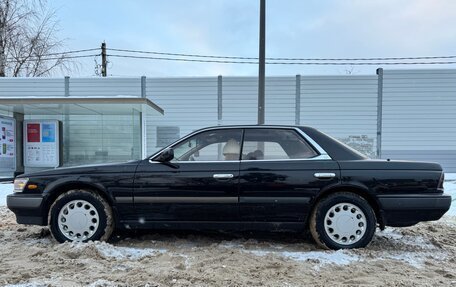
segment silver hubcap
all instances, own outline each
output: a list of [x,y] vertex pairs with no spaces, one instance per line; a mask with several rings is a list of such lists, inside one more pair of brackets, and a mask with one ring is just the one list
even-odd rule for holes
[[327,235],[335,242],[342,245],[350,245],[359,241],[364,235],[366,231],[366,217],[362,210],[356,205],[349,203],[338,203],[329,209],[325,216],[324,227]]
[[71,241],[83,241],[88,239],[97,231],[99,224],[99,215],[95,207],[90,203],[84,200],[73,200],[64,205],[60,211],[58,217],[58,225],[59,229],[64,236]]

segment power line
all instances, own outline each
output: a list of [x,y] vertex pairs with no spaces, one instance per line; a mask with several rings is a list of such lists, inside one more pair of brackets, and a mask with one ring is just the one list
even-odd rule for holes
[[[435,65],[440,64],[456,64],[456,61],[440,61],[436,62],[266,62],[266,64],[273,65],[422,65],[431,64]],[[161,57],[139,56],[129,55],[109,54],[106,56],[112,57],[127,58],[142,59],[159,60],[176,61],[189,62],[212,63],[235,64],[253,64],[257,65],[259,63],[256,61],[238,61],[216,60],[187,59],[181,58]]]
[[107,50],[115,51],[120,52],[134,53],[145,54],[164,55],[173,56],[192,57],[199,58],[211,58],[228,59],[249,60],[258,60],[258,58],[252,57],[227,56],[204,55],[194,54],[173,53],[160,52],[148,51],[135,50],[121,49],[107,48]]
[[429,64],[433,65],[448,64],[456,64],[456,61],[441,61],[439,62],[288,62],[267,62],[266,64],[290,65],[424,65]]
[[291,60],[306,61],[370,61],[397,60],[415,60],[438,59],[451,59],[456,58],[456,56],[451,55],[449,56],[431,56],[409,57],[388,57],[366,58],[306,58],[266,58],[271,60],[273,59],[276,60],[293,61]]
[[456,61],[441,61],[437,62],[267,62],[266,64],[289,65],[424,65],[429,64],[433,65],[446,64],[456,64]]
[[[417,60],[440,59],[451,59],[456,58],[456,55],[448,55],[446,56],[430,56],[408,57],[383,57],[361,58],[302,58],[280,57],[268,57],[265,59],[272,61],[372,61],[395,60]],[[225,56],[207,55],[196,54],[174,53],[160,52],[139,50],[109,48],[107,50],[122,52],[144,54],[164,55],[185,57],[204,58],[228,59],[243,60],[258,60],[258,57]]]
[[88,52],[93,51],[100,50],[100,48],[92,48],[90,49],[72,50],[68,51],[52,53],[44,54],[44,56],[62,55],[71,54],[75,53]]
[[161,57],[137,56],[131,55],[129,55],[109,54],[106,56],[112,57],[129,58],[142,59],[163,60],[175,61],[192,62],[213,63],[222,63],[243,64],[258,64],[258,62],[254,61],[237,61],[217,60],[210,60],[190,59],[181,58]]
[[[41,55],[42,57],[55,56],[60,55],[64,56],[64,55],[77,53],[88,52],[98,50],[100,50],[100,48],[90,48],[92,49],[87,49],[73,50],[61,52],[49,53]],[[63,58],[73,58],[86,57],[86,55],[82,56],[66,56]],[[7,62],[15,62],[15,60],[10,58],[9,59],[8,57]],[[16,60],[23,60],[27,58],[24,57],[21,57]],[[59,59],[60,57],[56,58],[49,58],[53,60],[54,59]],[[36,58],[36,56],[34,56],[30,58]],[[87,55],[87,57],[89,56],[91,55]],[[31,59],[27,59],[28,61],[29,60]]]
[[16,60],[10,58],[5,62],[13,63],[24,60],[29,61],[43,61],[52,60],[67,59],[84,58],[91,57],[100,56],[100,54],[90,54],[92,55],[87,55],[71,56],[57,57],[53,57],[49,58],[45,56],[46,57],[40,58],[36,57],[36,56],[28,58],[19,58]]
[[[353,66],[366,65],[431,65],[456,64],[456,61],[419,61],[405,62],[402,60],[417,60],[456,59],[456,55],[448,55],[446,56],[432,56],[410,57],[383,57],[361,58],[296,58],[274,57],[266,58],[268,65],[338,65],[342,66],[345,65]],[[173,57],[161,57],[115,54],[107,54],[112,57],[157,60],[190,62],[205,63],[238,64],[245,64],[258,65],[258,57],[252,57],[226,56],[206,55],[196,54],[174,53],[112,48],[106,48],[106,50],[130,53],[175,56]],[[97,51],[101,48],[92,48],[90,49],[70,50],[68,51],[44,54],[41,59],[35,56],[28,58],[19,58],[17,59],[7,58],[6,62],[12,63],[23,60],[32,61],[43,61],[65,59],[74,59],[100,56],[101,54],[95,54],[67,56],[67,54],[74,54],[86,52]],[[369,62],[357,62],[359,61],[371,61]],[[191,58],[202,58],[200,59],[189,59]],[[59,55],[61,57],[51,57]],[[242,60],[240,61],[231,61],[233,60]],[[397,62],[399,60],[403,61]]]

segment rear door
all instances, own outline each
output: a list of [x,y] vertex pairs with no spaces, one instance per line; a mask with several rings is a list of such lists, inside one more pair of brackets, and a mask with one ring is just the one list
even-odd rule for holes
[[240,170],[240,215],[242,221],[295,222],[304,221],[310,209],[310,201],[321,189],[338,183],[340,174],[338,164],[327,156],[324,156],[304,138],[302,134],[294,129],[278,128],[254,128],[245,129]]

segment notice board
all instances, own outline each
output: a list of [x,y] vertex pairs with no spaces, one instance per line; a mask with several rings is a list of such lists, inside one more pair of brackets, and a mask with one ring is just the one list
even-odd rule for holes
[[16,123],[14,118],[8,117],[0,116],[0,172],[15,172],[16,168]]
[[60,145],[59,122],[58,120],[28,120],[24,122],[24,167],[58,167],[60,164]]

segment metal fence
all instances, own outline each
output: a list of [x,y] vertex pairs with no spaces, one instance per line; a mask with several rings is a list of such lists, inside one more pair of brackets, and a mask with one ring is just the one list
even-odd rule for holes
[[[456,172],[456,70],[386,70],[378,69],[376,75],[304,76],[298,75],[294,77],[266,77],[266,123],[308,125],[315,127],[334,136],[371,157],[433,161],[441,163],[447,172]],[[162,119],[147,118],[147,151],[151,153],[176,138],[201,127],[220,124],[255,124],[257,119],[257,79],[253,77],[218,77],[204,78],[183,78],[147,79],[147,96],[166,110]],[[160,126],[173,128],[174,132],[166,135],[156,134]]]
[[[446,172],[456,172],[456,70],[379,70],[373,75],[312,76],[266,77],[266,90],[265,121],[269,124],[292,124],[313,126],[338,138],[371,157],[434,161],[441,163]],[[146,135],[143,139],[144,153],[149,154],[179,137],[196,129],[212,125],[231,124],[255,124],[257,120],[257,77],[225,77],[216,77],[186,78],[67,78],[53,79],[45,78],[0,78],[0,97],[45,97],[54,96],[95,97],[126,95],[149,98],[165,110],[165,115],[161,117],[144,117],[143,128]],[[90,135],[85,140],[81,134],[80,142],[90,142]]]

